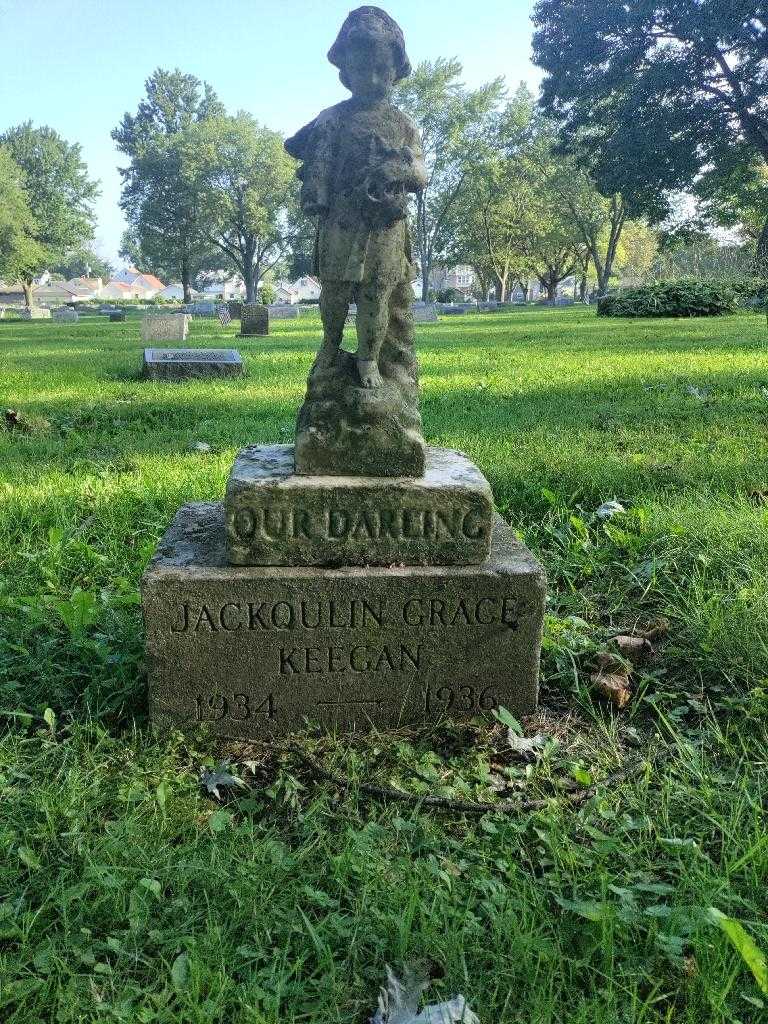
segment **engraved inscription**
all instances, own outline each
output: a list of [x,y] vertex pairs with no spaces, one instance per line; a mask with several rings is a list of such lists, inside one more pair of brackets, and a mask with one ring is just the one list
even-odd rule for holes
[[332,629],[351,630],[363,629],[367,630],[406,625],[424,630],[440,630],[458,626],[503,626],[514,631],[518,628],[520,618],[528,614],[530,610],[518,596],[488,595],[470,598],[414,597],[396,605],[380,597],[374,599],[326,600],[317,599],[265,601],[234,601],[217,604],[194,604],[186,601],[178,605],[170,629],[172,633],[194,634]]
[[206,695],[196,695],[194,699],[195,705],[195,717],[197,722],[214,722],[226,719],[234,721],[245,721],[257,715],[265,715],[269,718],[273,718],[276,712],[273,693],[269,693],[262,698],[254,698],[250,695],[245,693],[234,693],[226,695],[217,691]]
[[448,685],[433,687],[428,684],[424,692],[424,711],[428,714],[434,711],[452,711],[465,713],[490,710],[498,704],[498,700],[494,693],[494,688],[490,685],[480,689],[471,685],[452,686]]
[[409,646],[401,644],[375,648],[361,645],[350,648],[332,647],[279,648],[279,671],[280,675],[337,673],[350,671],[354,673],[373,673],[382,671],[407,672],[427,667],[421,645]]
[[456,540],[480,540],[487,537],[489,526],[487,516],[482,509],[461,507],[450,510],[423,508],[366,509],[353,511],[338,508],[310,509],[267,506],[239,509],[234,516],[233,527],[235,535],[242,541],[281,542],[293,539],[315,539],[327,541],[364,541],[375,540],[414,541],[451,539]]

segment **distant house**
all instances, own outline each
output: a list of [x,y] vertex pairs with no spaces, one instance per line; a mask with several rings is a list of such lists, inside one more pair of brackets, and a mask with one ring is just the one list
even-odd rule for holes
[[472,299],[478,285],[477,277],[472,267],[464,264],[460,264],[450,267],[435,267],[430,274],[430,288],[435,291],[453,290],[460,293],[464,301]]
[[12,282],[7,282],[0,280],[0,305],[13,304],[19,304],[24,302],[24,294],[22,285],[20,281]]
[[245,297],[246,290],[242,280],[238,277],[225,278],[221,277],[212,281],[203,288],[201,293],[205,301],[241,299]]
[[[122,296],[127,298],[148,299],[155,297],[166,286],[155,275],[140,272],[136,267],[131,267],[116,273],[104,288],[108,288],[112,285],[128,285],[134,294]],[[102,297],[118,298],[118,295],[108,295],[103,293]]]
[[52,281],[46,284],[32,286],[32,300],[34,305],[59,305],[63,303],[82,302],[85,297],[67,283]]
[[294,304],[299,301],[296,291],[290,283],[285,281],[279,281],[275,286],[276,297],[275,302],[279,304]]
[[302,301],[307,302],[316,302],[320,299],[321,285],[318,279],[310,275],[305,275],[292,282],[281,280],[275,286],[277,295],[276,302],[284,304],[295,304]]
[[103,286],[100,298],[106,299],[121,299],[125,300],[132,299],[137,299],[145,297],[141,293],[141,289],[136,288],[131,284],[113,279]]
[[101,278],[95,278],[77,277],[65,282],[66,286],[73,291],[80,301],[84,301],[101,297],[103,282]]
[[183,287],[180,283],[172,283],[165,286],[154,298],[169,300],[183,300],[184,296]]

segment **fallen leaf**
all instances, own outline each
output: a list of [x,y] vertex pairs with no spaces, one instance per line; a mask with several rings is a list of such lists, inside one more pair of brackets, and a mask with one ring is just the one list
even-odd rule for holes
[[600,672],[592,674],[591,681],[600,694],[605,697],[618,708],[624,708],[631,699],[631,691],[629,687],[629,677],[626,671],[620,672]]
[[615,637],[613,642],[617,645],[623,657],[627,658],[634,665],[639,665],[646,661],[653,653],[653,648],[649,640],[644,636],[620,635]]
[[605,502],[597,509],[595,514],[602,519],[608,519],[614,516],[614,515],[624,513],[626,510],[624,506],[618,501],[613,500]]
[[541,752],[546,742],[546,737],[541,733],[529,738],[519,736],[510,728],[507,735],[508,746],[515,755],[527,760],[534,760]]
[[202,785],[210,795],[214,796],[217,800],[221,799],[220,788],[234,788],[236,787],[247,788],[243,780],[233,775],[227,771],[228,765],[226,762],[219,765],[212,770],[205,768],[201,770],[200,779]]
[[386,965],[387,987],[381,991],[376,1012],[368,1024],[480,1024],[479,1018],[468,1007],[464,996],[459,995],[448,1001],[425,1006],[422,1011],[417,1011],[422,994],[429,987],[429,981],[423,974],[410,968],[406,968],[403,982]]

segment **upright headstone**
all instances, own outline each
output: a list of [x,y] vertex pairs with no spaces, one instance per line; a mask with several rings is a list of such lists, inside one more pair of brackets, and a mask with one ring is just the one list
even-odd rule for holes
[[126,319],[126,314],[124,310],[119,310],[115,311],[109,311],[109,322],[124,322]]
[[227,306],[231,319],[240,319],[243,303],[238,300],[231,300],[227,302]]
[[275,304],[268,307],[270,318],[277,319],[287,319],[298,318],[300,313],[298,304]]
[[251,303],[243,303],[241,309],[241,337],[256,336],[263,336],[269,334],[269,312],[267,306],[261,304]]
[[[313,722],[332,729],[383,728],[489,714],[502,704],[518,716],[532,712],[536,704],[545,583],[542,567],[494,512],[490,486],[478,468],[459,452],[426,447],[421,431],[406,221],[408,196],[426,181],[417,130],[391,102],[392,88],[410,69],[400,28],[378,7],[362,7],[348,15],[328,57],[359,92],[358,103],[340,103],[286,142],[289,153],[301,161],[302,205],[319,222],[316,247],[326,304],[323,343],[312,370],[293,445],[258,445],[242,450],[234,463],[224,502],[184,505],[162,540],[142,582],[152,717],[157,726],[192,729],[202,724],[220,735],[242,738],[279,735]],[[355,354],[340,348],[351,295],[358,296]]]
[[142,318],[141,327],[141,339],[146,342],[155,341],[187,341],[190,317],[185,314],[152,314]]
[[437,310],[434,303],[414,303],[411,308],[413,318],[415,323],[424,322],[434,322],[438,320]]
[[53,319],[58,322],[71,323],[78,322],[79,318],[78,312],[69,307],[64,307],[53,311]]
[[20,317],[25,320],[48,319],[52,318],[50,309],[36,306],[30,307],[25,307],[20,310]]

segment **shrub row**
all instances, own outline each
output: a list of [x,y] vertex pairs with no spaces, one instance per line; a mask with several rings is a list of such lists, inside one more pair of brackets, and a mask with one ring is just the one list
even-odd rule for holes
[[734,288],[724,284],[681,280],[672,282],[659,282],[636,288],[610,292],[598,300],[597,313],[601,316],[624,317],[695,317],[724,315],[735,311],[739,305],[739,298]]

